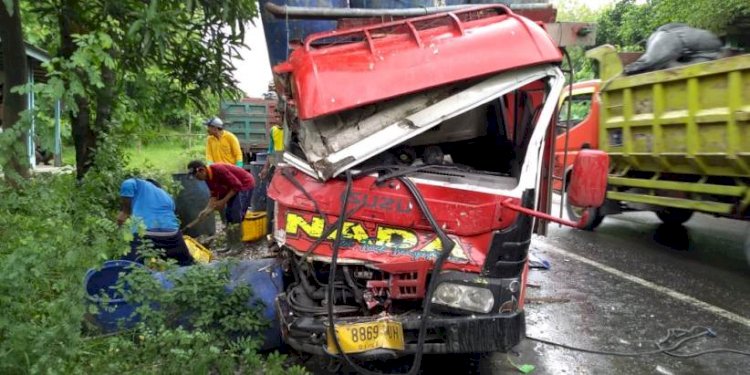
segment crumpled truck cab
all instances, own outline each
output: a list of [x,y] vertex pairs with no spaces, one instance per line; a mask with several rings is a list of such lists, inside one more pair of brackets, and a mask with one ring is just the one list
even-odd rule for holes
[[[541,199],[541,179],[551,120],[564,83],[560,51],[542,27],[500,5],[473,8],[310,36],[303,45],[292,52],[288,61],[275,67],[276,83],[283,99],[289,135],[283,164],[278,167],[267,192],[275,202],[274,238],[281,247],[288,283],[276,302],[285,341],[296,350],[320,354],[343,352],[355,357],[394,357],[411,353],[452,353],[505,351],[517,344],[524,334],[524,300],[527,257],[534,219],[507,207],[508,203],[534,210]],[[336,341],[328,326],[335,319]]]

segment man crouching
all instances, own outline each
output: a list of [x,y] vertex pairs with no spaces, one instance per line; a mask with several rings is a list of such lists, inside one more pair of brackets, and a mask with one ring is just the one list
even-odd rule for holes
[[236,250],[242,247],[242,230],[241,225],[250,204],[253,190],[255,186],[255,181],[253,175],[242,168],[229,164],[218,163],[207,166],[202,161],[194,160],[187,165],[189,173],[198,179],[207,183],[211,196],[207,206],[198,216],[198,221],[215,210],[220,210],[226,207],[223,220],[227,223],[226,230],[228,248],[226,250]]

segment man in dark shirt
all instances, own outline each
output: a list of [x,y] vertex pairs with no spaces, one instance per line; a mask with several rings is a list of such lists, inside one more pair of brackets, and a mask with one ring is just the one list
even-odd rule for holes
[[197,218],[201,219],[215,210],[220,210],[226,207],[224,211],[224,218],[227,225],[226,231],[229,250],[235,250],[242,247],[241,241],[242,237],[241,225],[251,201],[252,193],[255,186],[255,181],[253,175],[242,168],[229,164],[218,163],[207,166],[202,161],[194,160],[188,164],[189,173],[198,179],[206,182],[209,188],[211,196],[207,206]]

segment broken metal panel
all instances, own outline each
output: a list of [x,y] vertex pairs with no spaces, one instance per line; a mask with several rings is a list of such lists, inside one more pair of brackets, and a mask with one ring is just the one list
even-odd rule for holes
[[[324,180],[333,177],[354,166],[392,147],[403,143],[446,121],[535,81],[547,78],[558,78],[561,74],[558,68],[550,65],[544,65],[504,73],[493,76],[460,92],[445,97],[446,88],[408,98],[404,101],[391,102],[384,110],[374,112],[368,116],[364,113],[348,113],[335,117],[326,117],[323,121],[302,123],[301,128],[307,128],[300,135],[300,145],[317,177]],[[546,105],[542,115],[546,114],[547,124],[555,107]],[[558,83],[559,79],[554,79],[556,85],[560,86],[550,99],[558,100],[562,84]],[[531,143],[529,149],[538,149],[538,145]],[[534,137],[539,138],[536,133],[541,130],[537,127]],[[524,169],[529,172],[526,160]]]
[[349,147],[366,137],[382,130],[404,118],[421,110],[450,95],[450,87],[429,91],[404,98],[370,105],[358,109],[330,115],[316,120],[302,121],[298,133],[301,146],[307,159],[314,164],[330,155]]

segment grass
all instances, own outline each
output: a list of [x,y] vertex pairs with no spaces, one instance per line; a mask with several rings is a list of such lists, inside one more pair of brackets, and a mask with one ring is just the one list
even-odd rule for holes
[[[166,141],[139,146],[134,146],[126,150],[125,152],[129,159],[128,166],[140,168],[138,169],[148,168],[168,173],[175,173],[185,171],[187,163],[194,159],[204,159],[205,145],[202,139],[195,139],[192,144],[192,148],[186,141],[174,141],[170,142]],[[63,147],[63,165],[75,165],[75,151],[73,145]]]
[[194,159],[204,159],[205,145],[201,142],[194,142],[191,149],[185,142],[173,142],[171,143],[159,143],[146,145],[132,148],[126,151],[129,158],[129,166],[142,168],[147,166],[151,168],[160,170],[164,172],[173,173],[185,171],[187,163]]

